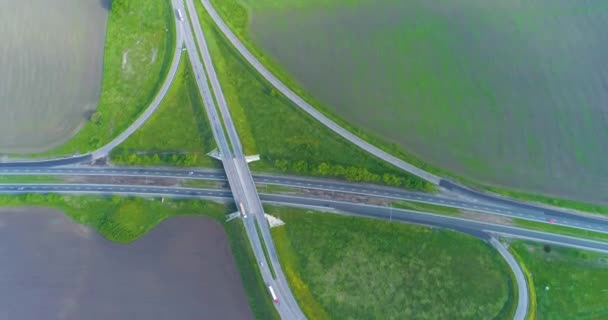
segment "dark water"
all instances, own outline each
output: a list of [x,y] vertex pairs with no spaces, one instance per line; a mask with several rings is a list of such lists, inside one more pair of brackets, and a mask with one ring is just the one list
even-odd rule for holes
[[73,222],[60,212],[40,209],[11,209],[0,212],[0,319],[251,319],[252,315],[223,229],[216,221],[201,217],[173,217],[162,223],[148,234],[132,244],[122,245],[109,242],[90,229]]

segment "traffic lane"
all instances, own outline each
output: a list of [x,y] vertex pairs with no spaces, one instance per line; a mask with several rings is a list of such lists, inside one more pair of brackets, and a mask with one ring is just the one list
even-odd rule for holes
[[471,230],[501,234],[548,243],[554,243],[598,251],[608,253],[608,242],[604,242],[582,239],[542,232],[484,222],[469,220],[462,218],[453,217],[402,209],[391,208],[321,199],[305,198],[293,196],[260,194],[263,201],[283,204],[314,207],[323,209],[338,210],[346,214],[379,218],[390,220],[416,223],[457,230],[467,233]]
[[46,167],[50,167],[72,165],[92,161],[92,154],[86,154],[84,155],[76,156],[64,158],[44,160],[34,161],[27,161],[5,162],[0,162],[0,168],[22,167],[25,168]]
[[[306,198],[282,195],[260,194],[260,198],[266,202],[292,206],[300,206],[327,210],[329,212],[338,210],[345,214],[351,214],[382,219],[417,223],[458,230],[465,232],[487,232],[508,235],[531,240],[566,245],[603,252],[608,252],[608,243],[564,236],[483,222],[475,221],[408,210],[334,201],[323,199]],[[230,191],[167,187],[133,186],[98,185],[17,185],[0,185],[0,193],[10,194],[27,193],[69,193],[98,194],[118,194],[152,196],[178,196],[192,198],[206,197],[225,200],[232,200],[232,195]]]
[[[520,208],[487,205],[477,202],[472,202],[417,192],[403,190],[382,186],[377,186],[366,184],[362,185],[323,179],[315,179],[289,176],[285,177],[270,175],[258,175],[254,176],[257,183],[271,184],[336,192],[352,193],[432,204],[506,216],[541,222],[549,222],[559,225],[603,232],[608,232],[608,221],[602,218],[583,216],[578,214],[564,213],[557,215],[551,212],[542,212],[536,207],[532,210]],[[227,180],[225,174],[217,170],[199,170],[193,171],[170,169],[140,168],[117,168],[71,167],[63,168],[0,168],[0,173],[9,174],[58,174],[105,175],[148,176],[195,179],[204,179],[220,181]]]
[[449,190],[487,201],[509,206],[515,209],[526,210],[530,210],[542,212],[545,216],[547,220],[552,219],[560,220],[566,218],[575,219],[581,223],[588,224],[600,223],[607,224],[608,222],[608,218],[602,217],[591,217],[583,214],[579,214],[552,209],[514,200],[493,195],[471,189],[444,179],[442,179],[439,184],[440,186]]

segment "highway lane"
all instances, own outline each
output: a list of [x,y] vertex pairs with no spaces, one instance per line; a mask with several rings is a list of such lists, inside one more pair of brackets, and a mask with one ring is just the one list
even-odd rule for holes
[[[265,203],[309,208],[326,212],[367,217],[400,222],[405,222],[450,229],[470,234],[489,241],[491,235],[499,235],[588,250],[604,253],[608,253],[608,242],[597,241],[536,231],[461,218],[416,211],[363,204],[296,196],[268,194],[261,193],[260,197]],[[0,194],[19,194],[34,193],[123,195],[131,195],[155,197],[175,197],[229,201],[233,199],[231,192],[227,190],[213,190],[179,187],[126,185],[70,184],[0,184]]]
[[440,183],[440,177],[416,167],[398,158],[393,156],[353,134],[336,123],[317,110],[289,88],[269,71],[245,46],[224,22],[215,9],[208,0],[201,0],[203,5],[215,23],[224,35],[238,51],[256,70],[263,77],[291,101],[315,119],[342,137],[369,153],[403,170],[428,181],[436,185]]
[[[351,183],[326,179],[262,174],[253,174],[254,181],[258,183],[336,192],[365,195],[445,206],[484,213],[495,214],[514,218],[518,218],[546,223],[548,219],[555,219],[554,224],[600,232],[608,232],[608,220],[601,217],[583,216],[566,212],[553,213],[554,209],[547,212],[545,208],[530,206],[522,207],[505,202],[500,205],[487,204],[483,202],[458,199],[443,196],[369,184]],[[111,176],[158,177],[181,179],[200,179],[226,181],[226,175],[221,170],[208,170],[194,169],[190,170],[166,168],[101,167],[78,166],[76,167],[37,168],[0,168],[0,174],[37,175],[88,175]]]
[[[249,181],[251,177],[247,163],[238,160],[245,159],[240,146],[240,140],[232,122],[225,101],[219,103],[223,123],[218,116],[213,97],[208,86],[209,81],[205,75],[205,70],[210,80],[217,100],[223,99],[219,82],[213,68],[211,58],[200,26],[196,12],[192,7],[192,3],[188,3],[189,9],[184,11],[181,1],[174,1],[173,5],[183,11],[188,13],[188,18],[184,20],[186,46],[196,78],[214,134],[226,175],[235,201],[243,217],[243,222],[255,256],[259,263],[266,259],[256,226],[262,231],[262,236],[271,260],[259,265],[264,280],[267,285],[272,285],[280,302],[274,305],[283,319],[303,319],[304,317],[288,286],[275,254],[273,255],[274,246],[270,237],[270,243],[263,230],[268,228],[267,223],[264,217],[262,207],[255,188],[251,189]],[[222,123],[226,128],[232,144],[235,149],[231,150],[223,130]],[[270,265],[276,273],[276,280],[272,275],[270,271]],[[199,50],[202,55],[202,65]],[[193,36],[192,27],[195,31]],[[262,217],[262,224],[259,217]]]

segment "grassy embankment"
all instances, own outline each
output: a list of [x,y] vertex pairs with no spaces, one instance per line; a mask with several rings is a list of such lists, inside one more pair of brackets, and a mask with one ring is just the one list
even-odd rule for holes
[[431,190],[432,186],[420,179],[407,174],[367,154],[321,125],[304,113],[274,89],[251,68],[215,27],[200,3],[196,1],[197,9],[202,22],[218,74],[230,109],[246,152],[250,154],[260,153],[262,160],[252,164],[252,169],[259,171],[268,171],[343,178],[348,180],[374,182],[422,190]]
[[579,250],[551,246],[547,247],[534,243],[517,241],[511,245],[510,250],[514,252],[527,271],[531,288],[535,291],[536,319],[604,319],[608,317],[608,308],[605,303],[608,299],[608,256]]
[[132,165],[161,165],[214,167],[220,164],[206,154],[215,148],[215,144],[211,130],[187,55],[184,54],[174,81],[158,109],[152,117],[143,126],[112,152],[111,157],[113,162]]
[[469,236],[450,231],[383,221],[310,212],[305,210],[281,207],[267,207],[266,211],[282,219],[286,225],[271,229],[280,260],[294,294],[306,315],[311,319],[406,319],[415,317],[419,319],[477,319],[508,318],[516,299],[509,268],[499,255],[489,245]]
[[[248,32],[250,12],[244,3],[249,2],[238,0],[210,0],[213,5],[231,29],[254,55],[276,76],[307,101],[330,118],[345,128],[378,147],[420,168],[438,175],[450,177],[468,185],[518,199],[542,203],[594,213],[608,214],[608,207],[564,199],[559,199],[548,196],[530,194],[493,186],[484,185],[432,165],[414,156],[395,143],[390,143],[379,138],[349,124],[332,112],[330,108],[319,101],[303,89],[299,85],[288,72],[261,49],[250,37]],[[332,1],[319,0],[296,4],[302,7],[310,6],[319,4],[325,6],[331,5]],[[270,0],[257,5],[267,7],[280,7],[284,5]],[[352,1],[348,3],[355,4],[359,1]]]
[[574,228],[551,224],[527,220],[521,219],[512,219],[514,225],[522,227],[529,229],[564,235],[569,236],[589,239],[601,241],[608,241],[608,233],[597,232]]
[[151,1],[145,0],[129,0],[127,8],[120,5],[113,5],[108,20],[104,58],[102,90],[97,110],[90,118],[89,122],[67,143],[50,151],[34,156],[50,156],[69,155],[76,152],[83,153],[99,148],[124,131],[149,104],[154,98],[166,77],[172,59],[175,46],[175,26],[170,1],[166,0]]
[[198,215],[205,216],[215,219],[223,225],[227,233],[235,260],[241,276],[252,309],[257,319],[278,319],[271,300],[268,296],[265,286],[257,269],[257,265],[241,222],[237,220],[225,224],[225,214],[233,209],[221,204],[209,201],[193,200],[185,200],[165,198],[164,203],[158,198],[151,198],[86,196],[63,196],[52,194],[47,195],[35,194],[13,196],[0,195],[0,206],[7,207],[39,206],[53,208],[63,211],[75,221],[93,228],[106,238],[114,242],[125,243],[134,241],[149,231],[166,218],[176,215]]

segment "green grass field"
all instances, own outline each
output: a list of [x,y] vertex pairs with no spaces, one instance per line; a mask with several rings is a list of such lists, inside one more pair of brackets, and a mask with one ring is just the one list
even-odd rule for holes
[[132,165],[164,165],[218,167],[219,163],[206,154],[215,148],[215,143],[199,92],[195,80],[192,76],[192,70],[187,56],[184,54],[174,81],[159,108],[143,126],[112,152],[111,157],[113,162]]
[[536,297],[536,319],[568,319],[608,319],[608,307],[606,303],[608,299],[608,256],[579,250],[550,246],[550,253],[540,244],[519,241],[512,244],[511,248],[517,255],[531,275]]
[[595,232],[591,231],[574,228],[551,224],[540,222],[532,221],[521,219],[512,219],[514,225],[527,228],[528,229],[537,230],[546,232],[559,234],[576,237],[604,241],[608,241],[608,233]]
[[334,134],[303,113],[278,93],[249,66],[211,24],[201,4],[197,1],[197,6],[226,98],[246,152],[250,154],[260,153],[262,160],[251,165],[253,169],[259,171],[273,171],[344,178],[349,180],[376,182],[397,186],[419,189],[430,190],[431,186],[419,179],[408,175],[370,156]]
[[175,45],[175,28],[172,9],[169,0],[150,1],[146,0],[129,0],[127,10],[118,5],[113,7],[110,13],[107,28],[103,73],[102,90],[97,111],[91,115],[90,121],[67,143],[42,155],[46,156],[67,155],[77,152],[84,153],[100,147],[118,135],[131,124],[134,120],[152,101],[165,78],[172,58]]
[[507,319],[513,303],[514,295],[508,266],[488,244],[469,236],[454,232],[418,226],[367,219],[310,212],[305,210],[281,207],[267,207],[265,211],[282,219],[286,225],[271,229],[280,260],[294,294],[306,315],[312,319]]

